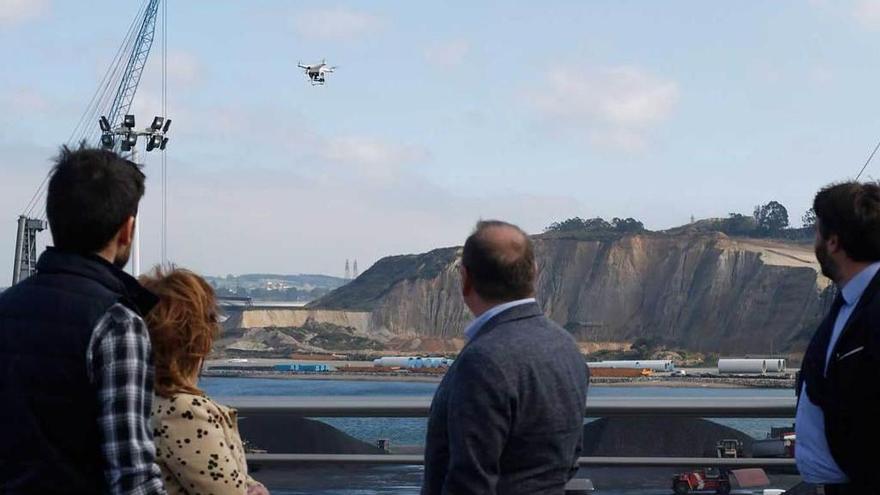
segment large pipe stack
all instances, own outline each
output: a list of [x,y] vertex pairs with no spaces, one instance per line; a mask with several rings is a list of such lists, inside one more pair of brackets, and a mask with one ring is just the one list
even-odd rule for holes
[[756,358],[752,359],[719,359],[718,364],[718,370],[719,374],[755,374],[780,373],[784,372],[786,368],[786,361],[783,359],[771,359]]
[[672,360],[621,360],[619,361],[607,361],[591,362],[587,363],[589,367],[606,368],[639,369],[639,370],[648,369],[657,372],[671,372],[676,369]]

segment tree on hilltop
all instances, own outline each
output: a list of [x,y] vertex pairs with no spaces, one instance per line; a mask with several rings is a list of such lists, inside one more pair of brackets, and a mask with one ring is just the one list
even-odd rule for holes
[[641,232],[645,230],[643,223],[639,221],[632,218],[621,219],[616,217],[612,219],[612,224],[615,230],[626,233]]
[[758,227],[763,233],[770,234],[776,234],[788,227],[789,221],[787,209],[780,203],[774,200],[764,205],[755,207],[754,213],[754,217]]
[[579,217],[574,217],[562,221],[553,223],[545,229],[545,232],[563,232],[586,231],[609,231],[613,229],[612,225],[603,219],[598,217],[587,219],[583,219]]
[[806,211],[802,217],[802,224],[804,228],[813,228],[816,223],[816,217],[814,209],[810,208],[810,209]]

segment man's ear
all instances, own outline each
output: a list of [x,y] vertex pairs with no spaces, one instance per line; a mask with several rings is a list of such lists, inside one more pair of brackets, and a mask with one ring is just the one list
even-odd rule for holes
[[829,253],[835,253],[839,252],[842,248],[839,241],[839,236],[836,234],[831,234],[828,239],[824,240],[827,249]]
[[117,241],[118,245],[123,246],[128,246],[132,244],[134,235],[135,225],[136,219],[134,216],[130,216],[123,224],[117,234]]

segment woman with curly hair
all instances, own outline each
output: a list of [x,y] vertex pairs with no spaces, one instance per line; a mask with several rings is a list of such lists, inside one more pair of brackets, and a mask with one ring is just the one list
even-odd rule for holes
[[157,462],[161,468],[167,492],[171,495],[184,494],[214,494],[269,495],[264,486],[248,476],[245,456],[237,425],[236,411],[212,401],[198,386],[198,378],[204,362],[219,334],[216,299],[212,288],[205,280],[190,271],[178,268],[164,269],[160,267],[139,280],[144,286],[159,297],[160,301],[145,318],[150,333],[155,365],[155,395],[151,415]]

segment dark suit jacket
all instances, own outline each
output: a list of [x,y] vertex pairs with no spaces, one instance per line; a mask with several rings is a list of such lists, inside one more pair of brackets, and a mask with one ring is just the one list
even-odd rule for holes
[[877,448],[880,443],[880,273],[878,273],[866,288],[849,318],[836,344],[826,371],[824,368],[828,339],[836,314],[830,314],[818,329],[805,354],[797,388],[798,395],[805,380],[810,398],[824,412],[826,437],[833,457],[858,491],[854,492],[866,495],[880,494],[880,479],[875,471],[878,457]]
[[532,303],[508,309],[489,320],[453,363],[437,390],[432,404],[427,434],[425,478],[422,489],[422,495],[457,494],[562,494],[566,483],[576,471],[576,461],[581,453],[584,415],[589,373],[584,359],[571,336],[563,329],[544,316],[537,304]]

